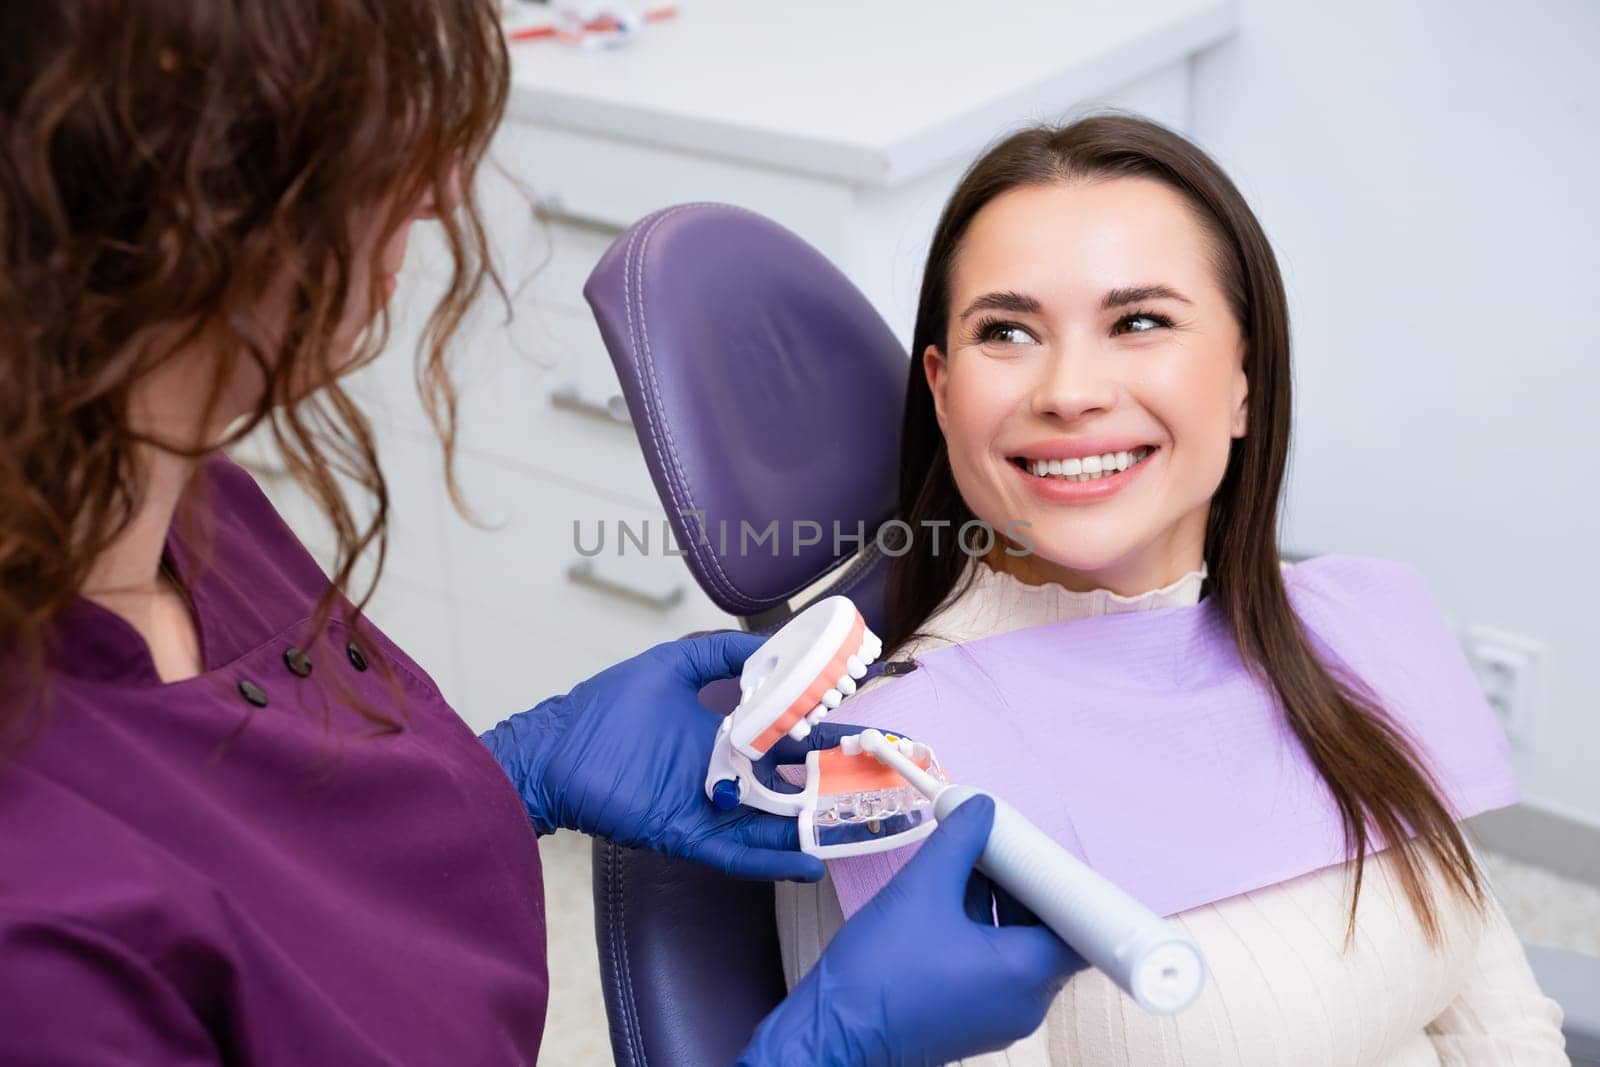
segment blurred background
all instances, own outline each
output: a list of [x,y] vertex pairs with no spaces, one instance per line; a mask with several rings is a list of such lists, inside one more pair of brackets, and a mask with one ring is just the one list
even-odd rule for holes
[[[1584,0],[1525,3],[1254,0],[873,1],[687,0],[620,42],[552,37],[553,7],[514,0],[506,9],[516,76],[512,104],[479,185],[512,307],[484,298],[456,342],[462,399],[458,475],[481,527],[456,515],[444,490],[439,455],[412,386],[412,354],[447,262],[431,232],[418,233],[398,292],[389,353],[353,383],[375,419],[393,499],[393,546],[370,614],[422,664],[477,731],[653,643],[733,621],[711,605],[679,560],[661,552],[666,523],[580,286],[616,233],[648,212],[678,202],[713,199],[751,207],[799,233],[842,267],[905,340],[935,215],[967,162],[1012,127],[1115,105],[1182,129],[1230,172],[1264,223],[1286,275],[1294,326],[1296,414],[1282,546],[1290,554],[1356,553],[1408,560],[1426,576],[1512,741],[1526,803],[1474,821],[1504,903],[1526,941],[1600,954],[1600,692],[1591,658],[1600,646],[1600,519],[1589,439],[1600,376],[1596,329],[1600,211],[1593,194],[1600,157],[1600,5]],[[609,1062],[589,906],[587,842],[562,833],[545,848],[554,984],[546,1057],[557,1063]],[[325,550],[330,540],[264,445],[239,449],[300,534]],[[649,554],[616,554],[618,522],[649,533]],[[576,551],[574,525],[590,547],[605,523],[606,551],[590,559]]]

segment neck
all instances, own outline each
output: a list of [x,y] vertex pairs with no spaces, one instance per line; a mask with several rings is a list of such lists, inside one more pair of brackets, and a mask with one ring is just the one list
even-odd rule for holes
[[141,445],[144,491],[130,522],[93,562],[82,590],[83,595],[105,603],[147,595],[161,590],[161,566],[164,544],[180,497],[199,461]]
[[1132,554],[1105,567],[1087,568],[1072,567],[1054,561],[1036,551],[1027,555],[1010,555],[1000,543],[983,558],[994,571],[1008,574],[1027,585],[1057,584],[1070,591],[1084,593],[1103,588],[1123,597],[1131,597],[1165,587],[1202,567],[1204,559],[1202,541],[1192,539],[1193,544],[1161,546],[1146,552]]

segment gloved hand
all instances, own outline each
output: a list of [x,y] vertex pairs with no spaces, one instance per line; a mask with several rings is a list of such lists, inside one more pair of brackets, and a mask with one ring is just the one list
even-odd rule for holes
[[[1081,956],[1041,925],[993,926],[988,880],[972,872],[993,824],[994,801],[980,794],[963,803],[945,819],[895,878],[841,928],[812,970],[759,1028],[739,1060],[740,1067],[886,1067],[913,1064],[940,1064],[1003,1047],[1037,1030],[1055,994],[1072,974],[1086,966]],[[1011,902],[1000,911],[1002,921],[1019,907]]]
[[[815,881],[823,877],[822,861],[798,851],[796,821],[741,807],[725,812],[713,806],[704,793],[705,776],[720,717],[699,703],[696,693],[706,683],[737,674],[764,637],[729,631],[660,644],[585,681],[569,692],[506,720],[481,737],[513,781],[538,832],[573,829],[631,847],[646,848],[698,861],[738,878]],[[818,729],[807,747],[832,745],[835,732]],[[802,758],[804,753],[785,745],[786,756],[770,755],[768,760]]]

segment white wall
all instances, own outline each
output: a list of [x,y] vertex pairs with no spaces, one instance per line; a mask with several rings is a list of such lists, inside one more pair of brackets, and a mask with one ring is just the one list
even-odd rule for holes
[[1192,133],[1233,176],[1256,209],[1281,257],[1294,314],[1297,413],[1285,526],[1287,545],[1308,552],[1351,552],[1407,559],[1419,567],[1457,626],[1488,625],[1540,639],[1550,647],[1548,680],[1532,743],[1518,758],[1527,798],[1600,821],[1600,519],[1593,443],[1600,386],[1600,60],[1600,4],[1587,0],[1534,3],[1242,0],[1238,37],[1197,60]]

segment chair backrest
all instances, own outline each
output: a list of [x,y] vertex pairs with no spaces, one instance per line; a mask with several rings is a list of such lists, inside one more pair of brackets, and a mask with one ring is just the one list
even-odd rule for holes
[[[861,292],[815,249],[771,220],[731,205],[686,204],[654,212],[620,235],[593,271],[584,289],[615,367],[651,474],[688,567],[711,600],[758,631],[771,631],[800,606],[792,599],[833,573],[821,595],[849,594],[874,628],[882,625],[884,561],[875,549],[877,529],[894,514],[899,432],[908,365],[904,348]],[[593,856],[596,929],[613,1051],[619,1066],[731,1064],[761,1018],[784,996],[770,885],[728,879],[700,866],[596,841]],[[701,694],[717,711],[730,711],[737,689],[730,683]]]

